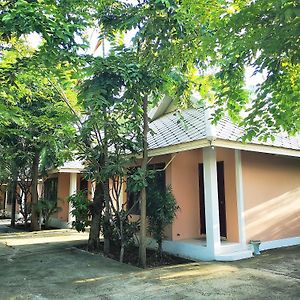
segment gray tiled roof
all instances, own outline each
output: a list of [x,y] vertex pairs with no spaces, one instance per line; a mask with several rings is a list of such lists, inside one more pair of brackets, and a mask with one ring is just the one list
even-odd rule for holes
[[[195,109],[188,109],[183,111],[180,116],[175,113],[169,113],[150,123],[150,128],[151,132],[148,137],[149,149],[153,150],[154,149],[162,148],[173,145],[177,145],[189,142],[206,139],[207,133],[207,127],[204,109],[202,108]],[[244,133],[243,129],[232,122],[229,117],[226,116],[221,119],[215,127],[215,133],[217,139],[232,141],[238,141],[242,137]],[[259,141],[258,138],[254,138],[250,143],[253,144],[272,146],[296,150],[300,150],[300,141],[299,137],[290,137],[285,134],[277,134],[274,141],[269,140],[265,142],[263,141]]]

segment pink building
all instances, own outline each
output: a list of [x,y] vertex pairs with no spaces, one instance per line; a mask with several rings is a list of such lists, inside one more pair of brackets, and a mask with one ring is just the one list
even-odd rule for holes
[[163,244],[164,250],[177,255],[194,259],[213,260],[236,260],[252,256],[252,250],[251,240],[261,240],[260,250],[300,244],[300,142],[298,137],[289,137],[285,135],[276,135],[274,141],[263,142],[255,139],[250,143],[246,144],[239,141],[243,133],[242,129],[233,124],[229,118],[225,117],[215,126],[211,124],[209,111],[204,108],[183,110],[180,123],[172,108],[172,102],[166,99],[152,112],[150,128],[155,133],[149,135],[149,153],[152,158],[151,164],[164,164],[165,184],[172,187],[173,193],[180,208],[174,223],[166,231],[166,239]]
[[[253,251],[250,240],[261,240],[260,250],[263,250],[300,244],[300,142],[298,137],[291,137],[284,135],[276,135],[274,141],[263,142],[256,139],[246,144],[239,141],[244,131],[232,123],[228,117],[224,117],[216,126],[211,124],[209,111],[204,108],[183,110],[180,122],[172,107],[172,101],[166,98],[150,115],[151,120],[150,127],[154,133],[149,135],[149,155],[153,158],[149,164],[158,165],[164,170],[160,179],[165,186],[170,185],[180,209],[174,222],[166,231],[166,237],[163,243],[163,249],[173,254],[197,260],[235,260],[251,257]],[[80,188],[82,166],[77,165],[74,161],[53,172],[53,178],[57,178],[58,198],[65,199]],[[60,227],[69,225],[72,220],[69,213],[69,202],[64,202],[64,209],[53,218],[53,223]],[[125,186],[122,198],[127,199]],[[154,242],[149,237],[149,248]]]

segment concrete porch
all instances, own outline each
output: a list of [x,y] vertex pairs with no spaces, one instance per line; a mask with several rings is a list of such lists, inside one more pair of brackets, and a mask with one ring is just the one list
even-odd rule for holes
[[222,261],[233,261],[252,257],[252,251],[245,247],[241,244],[228,241],[221,241],[219,248],[215,249],[215,253],[212,252],[210,248],[207,244],[206,239],[189,239],[185,240],[173,241],[163,240],[163,250],[174,255],[194,260],[200,260],[209,261],[213,260]]

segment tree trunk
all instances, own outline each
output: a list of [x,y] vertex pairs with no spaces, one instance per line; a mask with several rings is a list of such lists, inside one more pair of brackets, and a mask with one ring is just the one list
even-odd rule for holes
[[16,193],[18,177],[17,172],[14,172],[13,176],[13,180],[11,183],[10,189],[9,192],[9,196],[11,199],[12,210],[11,213],[11,227],[15,227],[16,209]]
[[104,199],[103,184],[104,183],[98,182],[100,183],[96,183],[96,186],[93,200],[92,209],[92,217],[88,243],[88,251],[94,251],[99,249],[100,245],[100,237],[101,218]]
[[123,223],[123,221],[124,221],[122,217],[119,218],[120,226],[120,239],[121,243],[120,254],[119,260],[122,264],[123,263],[124,255],[125,248],[124,241]]
[[32,196],[31,200],[32,206],[31,225],[31,230],[34,231],[41,230],[40,223],[39,225],[38,219],[39,221],[37,209],[38,199],[38,193],[37,189],[38,181],[38,176],[39,158],[39,154],[40,153],[36,152],[34,158],[32,168],[32,187],[31,185],[32,191]]
[[109,200],[110,195],[109,194],[109,180],[106,180],[105,184],[104,182],[104,194],[105,206],[104,225],[104,254],[107,255],[109,254],[110,250],[110,242],[109,231],[107,230],[109,225],[110,216],[109,205],[110,205]]
[[[146,221],[147,223],[146,216],[146,208],[147,202],[146,187],[144,187],[141,192],[140,208],[141,212],[140,233],[139,257],[139,260],[141,267],[146,268],[146,225],[147,227]],[[149,130],[148,117],[148,109],[147,111],[148,103],[148,96],[144,96],[143,101],[143,155],[142,166],[144,177],[143,179],[145,182],[146,178],[146,173],[148,158],[148,150],[147,135]]]
[[[108,228],[110,219],[110,212],[109,208],[110,204],[109,197],[110,197],[109,192],[109,178],[105,180],[104,185],[104,198],[105,204],[104,221],[104,225],[103,229],[104,235],[104,255],[108,255],[110,251],[110,240]],[[104,137],[103,142],[104,162],[104,168],[107,168],[108,162],[108,152],[107,133],[107,129],[105,125],[104,128]],[[104,109],[103,113],[104,115],[105,123],[106,125],[108,121],[107,118],[107,111],[108,110]]]
[[4,199],[3,208],[4,215],[6,215],[6,206],[8,191],[7,192],[8,187],[6,186]]
[[124,258],[125,246],[124,248],[124,243],[122,240],[121,244],[120,255],[119,261],[122,263],[123,263]]

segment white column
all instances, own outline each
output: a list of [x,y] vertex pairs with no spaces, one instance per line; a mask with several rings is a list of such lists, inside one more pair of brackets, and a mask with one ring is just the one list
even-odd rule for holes
[[236,183],[237,203],[238,220],[239,236],[239,241],[242,246],[246,249],[246,241],[245,226],[244,207],[244,203],[243,182],[242,172],[241,155],[241,151],[239,150],[235,150],[235,161],[236,179]]
[[93,181],[91,183],[91,198],[93,201],[95,192],[96,187],[96,183],[97,182]]
[[7,204],[9,194],[8,191],[8,185],[6,185],[5,197],[4,201],[5,203],[4,204],[5,210],[5,214],[7,214],[7,206],[8,202]]
[[205,208],[206,226],[206,240],[207,246],[212,258],[214,258],[218,251],[221,245],[220,238],[219,210],[218,197],[217,169],[216,150],[211,147],[203,148],[203,155],[204,177]]
[[37,187],[38,195],[38,199],[40,199],[42,197],[43,185],[44,184],[42,179],[39,179],[38,182]]
[[[70,179],[69,192],[69,196],[71,196],[77,193],[77,173],[70,173]],[[70,202],[69,205],[69,216],[68,221],[69,225],[72,225],[72,222],[75,221],[75,217],[71,214],[71,212],[73,208],[73,207]]]

